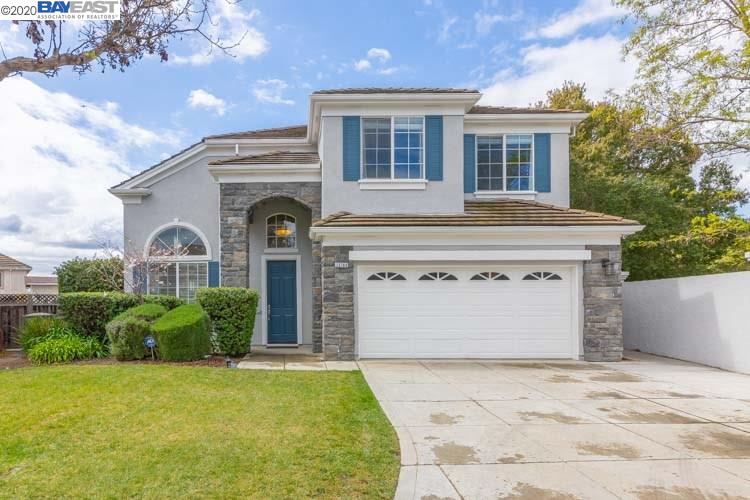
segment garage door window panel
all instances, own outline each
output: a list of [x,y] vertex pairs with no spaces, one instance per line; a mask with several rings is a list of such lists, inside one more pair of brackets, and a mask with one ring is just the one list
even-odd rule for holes
[[538,271],[540,272],[535,272],[525,275],[523,279],[525,281],[562,281],[562,277],[556,273],[544,271]]
[[474,275],[469,279],[472,281],[509,281],[510,279],[507,275],[497,272],[490,271],[488,272],[482,272]]
[[443,272],[430,272],[422,275],[419,279],[419,281],[457,281],[457,277],[451,273]]
[[402,274],[394,272],[379,272],[371,275],[366,279],[369,281],[405,281],[406,279]]

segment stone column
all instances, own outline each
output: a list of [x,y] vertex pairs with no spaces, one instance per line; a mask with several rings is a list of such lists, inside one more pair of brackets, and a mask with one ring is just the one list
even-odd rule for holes
[[618,244],[610,246],[586,246],[592,253],[592,259],[584,264],[583,276],[584,306],[583,333],[584,360],[589,361],[621,361],[623,352],[621,248]]
[[[324,247],[322,261],[322,308],[323,350],[326,359],[337,360],[353,360],[355,356],[354,311],[354,269],[349,259],[349,253],[352,247]],[[346,267],[335,267],[336,263],[344,264]]]
[[221,272],[221,285],[229,287],[248,287],[248,208],[248,194],[244,184],[220,184],[220,230],[221,252],[220,262]]

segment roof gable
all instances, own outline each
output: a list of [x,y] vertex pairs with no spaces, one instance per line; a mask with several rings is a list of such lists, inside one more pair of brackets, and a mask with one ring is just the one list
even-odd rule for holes
[[32,270],[31,266],[29,266],[15,259],[3,254],[0,254],[0,269],[5,269]]

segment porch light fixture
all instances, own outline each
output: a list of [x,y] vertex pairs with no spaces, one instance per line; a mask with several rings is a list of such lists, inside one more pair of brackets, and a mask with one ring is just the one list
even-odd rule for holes
[[285,226],[281,226],[283,227],[278,227],[274,229],[274,235],[277,237],[287,237],[291,236],[292,232],[292,230]]

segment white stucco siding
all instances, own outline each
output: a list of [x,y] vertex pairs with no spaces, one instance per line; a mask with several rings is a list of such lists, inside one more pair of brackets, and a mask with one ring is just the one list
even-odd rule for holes
[[445,115],[443,119],[443,181],[429,181],[424,190],[361,190],[358,181],[343,181],[342,116],[323,116],[322,121],[322,133],[325,137],[321,142],[322,177],[323,217],[339,211],[346,211],[359,214],[376,213],[455,213],[463,210],[463,116]]
[[722,274],[624,283],[623,292],[623,324],[625,348],[699,363],[739,372],[750,373],[750,330],[747,319],[747,312],[750,307],[750,271]]
[[535,199],[540,202],[565,207],[569,207],[569,172],[570,168],[569,163],[569,134],[555,133],[551,135],[551,149],[550,153],[551,159],[551,190],[547,193],[538,193]]

